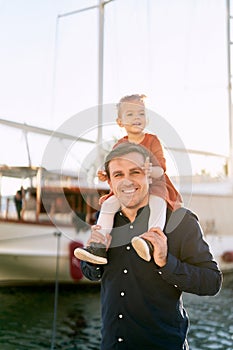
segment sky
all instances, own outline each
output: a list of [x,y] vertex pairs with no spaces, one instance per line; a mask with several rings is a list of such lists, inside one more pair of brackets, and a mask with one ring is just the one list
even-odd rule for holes
[[[166,147],[176,147],[180,140],[185,148],[211,152],[228,155],[229,137],[228,128],[227,53],[226,26],[226,2],[217,0],[115,0],[105,5],[104,40],[103,103],[106,111],[102,119],[104,139],[109,140],[120,137],[121,133],[115,123],[116,114],[115,105],[122,96],[134,93],[144,93],[148,96],[147,103],[149,119],[148,131],[155,133],[161,138]],[[97,107],[98,103],[98,11],[95,7],[78,13],[78,10],[97,5],[98,1],[88,0],[0,0],[0,118],[61,131],[67,130],[75,135],[95,138],[98,131]],[[28,163],[25,136],[21,131],[0,125],[0,164],[20,165]],[[57,149],[62,153],[63,148],[70,149],[64,160],[68,167],[77,168],[90,151],[90,147],[72,144],[62,140]],[[48,138],[28,133],[31,160],[36,166],[40,163],[46,148]],[[210,168],[218,163],[217,173],[222,166],[222,158],[217,163],[215,158],[201,157],[206,167],[210,159]],[[74,115],[79,121],[72,126],[70,121]],[[202,164],[197,171],[204,170]]]

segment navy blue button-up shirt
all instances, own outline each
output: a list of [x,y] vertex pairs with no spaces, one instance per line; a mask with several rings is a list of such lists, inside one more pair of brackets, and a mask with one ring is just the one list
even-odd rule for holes
[[188,317],[182,303],[182,291],[201,295],[215,295],[221,287],[222,275],[210,252],[209,247],[203,238],[202,231],[195,215],[188,210],[181,208],[167,216],[165,231],[168,241],[168,251],[167,264],[160,269],[153,260],[147,262],[140,258],[134,250],[130,242],[133,237],[147,231],[149,212],[149,206],[140,209],[133,224],[120,211],[115,215],[114,228],[111,233],[112,237],[111,247],[108,251],[108,265],[95,266],[84,262],[81,263],[83,274],[91,280],[101,280],[102,328],[102,337],[101,350],[175,350],[188,349],[186,339],[188,328]]

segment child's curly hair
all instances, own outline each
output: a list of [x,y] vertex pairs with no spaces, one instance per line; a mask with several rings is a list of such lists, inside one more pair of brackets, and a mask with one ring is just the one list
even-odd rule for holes
[[127,102],[128,103],[132,102],[133,101],[137,101],[141,103],[145,104],[145,100],[147,96],[144,94],[133,94],[131,95],[127,95],[121,98],[119,102],[119,103],[116,104],[116,105],[118,112],[118,116],[120,115],[120,111],[121,107],[122,104]]

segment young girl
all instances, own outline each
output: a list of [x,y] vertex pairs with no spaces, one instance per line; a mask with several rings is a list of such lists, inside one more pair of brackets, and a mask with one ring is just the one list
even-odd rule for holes
[[[175,188],[166,173],[166,161],[164,155],[163,148],[157,136],[153,134],[145,133],[146,122],[145,105],[145,95],[133,94],[135,95],[126,96],[121,99],[117,105],[118,114],[117,121],[118,125],[126,130],[127,135],[119,140],[114,146],[114,149],[118,145],[124,142],[136,143],[146,147],[149,151],[151,164],[150,175],[152,179],[150,186],[150,193],[149,200],[150,214],[148,226],[148,230],[153,227],[159,227],[162,231],[165,225],[167,206],[173,211],[182,206],[182,200],[181,196]],[[120,206],[117,198],[111,193],[101,199],[101,210],[96,224],[101,226],[100,232],[104,234],[110,233],[113,226],[114,215],[118,211]],[[89,262],[100,264],[106,264],[107,260],[106,255],[100,257],[99,252],[95,252],[95,248],[91,247],[91,249],[87,248],[75,252],[76,257]],[[149,243],[140,237],[134,237],[131,242],[138,255],[146,261],[150,261],[152,251]],[[102,171],[98,171],[98,178],[103,181],[106,180],[106,174]]]

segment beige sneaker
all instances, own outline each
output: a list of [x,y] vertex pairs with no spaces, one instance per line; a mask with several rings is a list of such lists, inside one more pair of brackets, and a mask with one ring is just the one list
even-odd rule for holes
[[75,257],[83,261],[89,262],[93,264],[107,264],[107,259],[106,246],[102,245],[103,244],[92,243],[91,245],[85,248],[76,248],[74,251],[74,253]]
[[153,245],[148,241],[140,237],[136,236],[132,238],[131,242],[133,247],[139,256],[140,257],[144,260],[149,262],[151,259],[153,252]]

